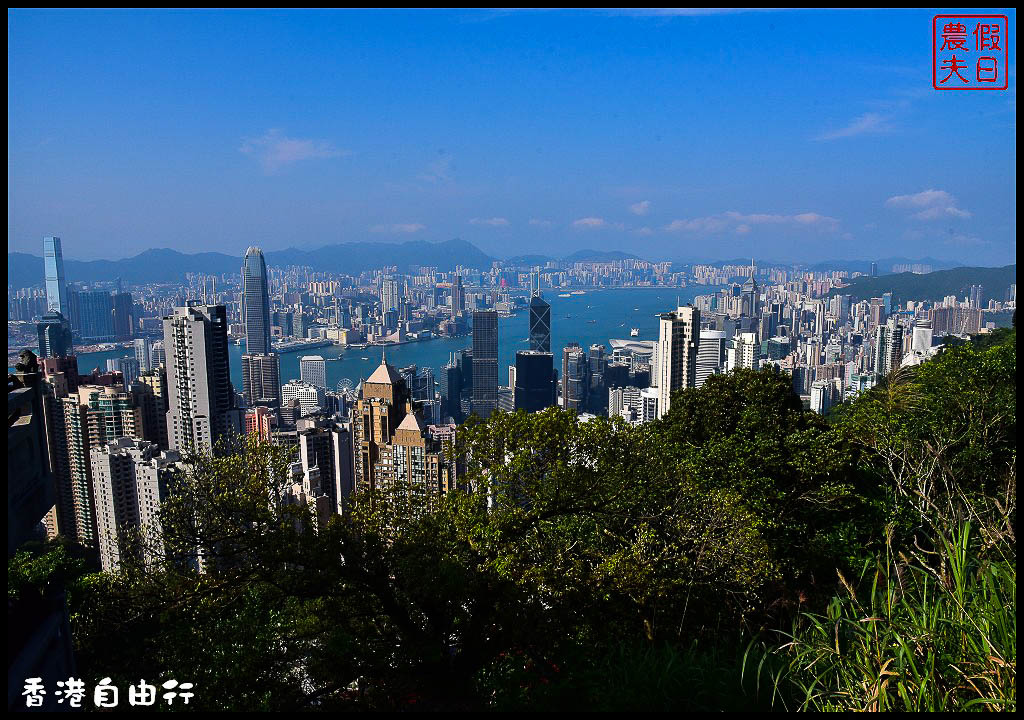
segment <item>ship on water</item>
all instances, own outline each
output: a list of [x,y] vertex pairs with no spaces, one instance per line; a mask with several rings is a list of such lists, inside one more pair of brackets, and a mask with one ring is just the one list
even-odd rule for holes
[[637,337],[639,334],[639,329],[637,328],[631,328],[630,331],[630,337]]

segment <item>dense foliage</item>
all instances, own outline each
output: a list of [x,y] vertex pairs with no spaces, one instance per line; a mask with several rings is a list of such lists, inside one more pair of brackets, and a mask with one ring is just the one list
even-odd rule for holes
[[283,502],[289,460],[283,449],[250,441],[223,458],[195,458],[161,514],[166,561],[156,566],[135,562],[116,574],[87,574],[65,556],[22,553],[9,564],[9,597],[46,581],[48,566],[68,576],[78,662],[85,675],[125,681],[173,675],[195,681],[197,709],[732,709],[767,708],[915,709],[981,707],[1015,709],[1015,331],[989,342],[958,346],[914,370],[898,373],[826,419],[804,410],[784,373],[741,371],[711,378],[702,388],[678,393],[665,420],[635,428],[606,418],[583,422],[566,411],[504,414],[460,428],[458,446],[467,492],[455,492],[426,507],[409,504],[407,487],[359,496],[351,512],[320,526],[303,506]]

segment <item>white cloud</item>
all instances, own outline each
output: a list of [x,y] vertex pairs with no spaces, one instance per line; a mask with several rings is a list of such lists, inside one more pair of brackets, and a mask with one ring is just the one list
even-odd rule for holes
[[473,218],[468,221],[472,225],[482,225],[496,227],[508,226],[509,222],[506,218],[500,217],[495,217],[491,218]]
[[639,216],[644,216],[650,211],[651,203],[649,200],[645,200],[630,205],[629,208],[630,212]]
[[418,232],[425,229],[425,225],[418,223],[399,223],[397,224],[382,224],[371,227],[370,230],[375,233],[396,234],[409,234]]
[[965,219],[972,217],[970,212],[958,207],[956,199],[948,192],[941,190],[929,189],[914,194],[893,196],[885,202],[886,207],[903,210],[912,211],[912,217],[921,220],[935,220],[949,218]]
[[735,211],[728,211],[718,215],[686,219],[676,219],[663,228],[669,232],[711,233],[732,230],[738,234],[746,234],[752,231],[754,227],[768,225],[787,225],[796,227],[819,228],[832,231],[838,227],[839,221],[835,218],[811,212],[791,215],[757,213],[753,214],[745,214]]
[[272,174],[281,168],[303,160],[341,157],[350,154],[348,151],[336,148],[330,143],[322,140],[291,138],[286,137],[280,129],[270,129],[262,137],[245,139],[240,149],[242,153],[256,157],[260,162],[267,174]]
[[892,129],[887,118],[879,113],[869,112],[856,117],[848,124],[842,128],[819,135],[815,139],[821,141],[833,140],[867,134],[875,134],[887,132]]
[[548,228],[553,227],[554,224],[551,220],[534,218],[529,221],[529,225],[537,227]]
[[578,219],[573,222],[573,227],[588,229],[595,229],[605,227],[606,223],[603,218],[593,217],[586,217]]

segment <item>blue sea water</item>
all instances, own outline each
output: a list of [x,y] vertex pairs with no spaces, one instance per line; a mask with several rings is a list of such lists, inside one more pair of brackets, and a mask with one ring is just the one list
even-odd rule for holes
[[[629,339],[630,327],[639,328],[638,340],[656,340],[658,331],[657,314],[672,310],[680,303],[691,302],[696,295],[715,292],[711,286],[681,288],[629,288],[588,291],[584,294],[563,298],[553,291],[546,291],[544,297],[551,305],[552,341],[556,367],[560,365],[561,350],[567,343],[576,342],[589,351],[589,345],[597,343],[607,344],[613,338]],[[373,346],[364,349],[328,347],[281,354],[281,381],[299,377],[299,359],[305,355],[321,355],[328,361],[326,366],[328,386],[332,388],[345,378],[354,385],[371,373],[380,364],[381,348]],[[386,347],[388,363],[398,367],[413,365],[437,369],[447,363],[451,353],[471,346],[471,337],[442,338]],[[499,384],[508,383],[508,367],[513,364],[515,351],[528,349],[528,310],[522,309],[515,317],[499,319]],[[131,355],[130,349],[82,354],[78,356],[79,371],[87,374],[97,367],[105,369],[107,359]],[[237,389],[241,387],[241,355],[245,347],[231,344],[229,348],[232,381]]]

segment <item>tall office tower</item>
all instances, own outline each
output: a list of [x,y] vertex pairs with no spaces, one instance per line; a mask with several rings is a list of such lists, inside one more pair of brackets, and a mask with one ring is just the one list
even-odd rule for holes
[[163,341],[159,340],[151,344],[150,353],[150,360],[151,368],[156,368],[162,366],[166,366],[166,356]]
[[413,376],[408,384],[414,402],[429,402],[434,400],[436,396],[436,384],[433,369],[428,367],[420,368],[420,371]]
[[878,272],[877,271],[877,263],[875,262],[871,262],[870,265],[870,276],[873,277],[877,277]]
[[700,334],[700,343],[696,361],[695,387],[701,387],[711,375],[722,373],[725,368],[726,362],[727,341],[726,332],[717,330],[701,329]]
[[134,301],[130,292],[117,292],[112,295],[112,331],[116,340],[121,341],[131,339],[134,335]]
[[461,393],[464,398],[471,399],[472,395],[473,377],[473,353],[471,349],[465,349],[458,352],[456,356],[456,361],[461,373]]
[[930,321],[924,320],[917,320],[914,324],[911,349],[915,353],[926,353],[932,348],[933,334],[932,327]]
[[245,403],[248,407],[263,406],[275,408],[280,406],[281,400],[280,357],[276,354],[253,355],[248,353],[241,356],[243,383],[242,391]]
[[641,389],[633,386],[610,388],[608,403],[608,417],[620,416],[627,420],[640,419],[641,407]]
[[827,414],[831,408],[840,403],[842,398],[841,388],[839,384],[841,380],[822,379],[812,382],[810,392],[810,410],[821,415]]
[[556,405],[555,377],[552,352],[517,351],[515,357],[514,406],[516,410],[522,409],[528,412],[537,412]]
[[550,305],[540,295],[536,295],[530,299],[529,312],[529,334],[530,350],[540,352],[551,352],[551,332]]
[[66,318],[70,319],[67,287],[65,278],[61,242],[60,237],[50,236],[43,239],[45,283],[47,306],[48,312],[58,312]]
[[318,482],[320,490],[330,498],[330,512],[340,514],[348,507],[354,487],[351,431],[348,425],[327,421],[318,421],[298,430],[299,454],[305,480],[312,487]]
[[875,337],[874,360],[874,372],[880,376],[884,376],[899,368],[903,355],[903,339],[904,327],[898,323],[897,317],[891,317],[885,325],[880,325],[876,328]]
[[149,338],[143,337],[134,340],[133,345],[135,358],[139,363],[140,372],[147,372],[152,368],[151,345]]
[[982,303],[983,299],[983,285],[971,285],[969,291],[969,306],[973,309],[983,309]]
[[51,358],[66,357],[74,354],[73,347],[71,325],[59,311],[48,311],[37,325],[40,358]]
[[327,385],[326,376],[326,360],[321,356],[315,355],[300,357],[300,379],[315,386],[326,389]]
[[256,435],[265,441],[270,442],[272,438],[273,430],[277,425],[276,414],[272,409],[260,406],[246,409],[242,422],[245,435]]
[[132,393],[135,397],[142,411],[144,434],[145,439],[158,445],[161,449],[165,450],[169,448],[167,429],[168,394],[166,370],[161,366],[147,371],[141,372],[138,378],[130,387]]
[[246,338],[246,353],[252,355],[265,355],[272,352],[270,329],[269,293],[265,260],[261,248],[249,247],[246,252],[242,268],[241,309]]
[[141,371],[139,361],[134,357],[109,358],[106,362],[106,368],[108,372],[119,372],[122,376],[122,383],[125,390],[129,389],[131,384],[138,378]]
[[498,372],[498,317],[496,311],[474,311],[472,335],[473,361],[472,412],[483,418],[489,417],[497,408]]
[[529,274],[530,284],[530,292],[531,298],[534,297],[539,296],[541,291],[541,276],[539,271],[534,271]]
[[753,317],[758,316],[759,289],[754,276],[756,272],[756,268],[752,261],[750,272],[750,276],[743,284],[741,288],[741,314]]
[[675,311],[661,314],[659,318],[659,339],[657,347],[657,385],[659,394],[658,407],[658,418],[662,417],[669,412],[672,393],[678,390],[696,387],[696,362],[700,341],[700,311],[691,306],[680,306]]
[[738,369],[750,369],[755,370],[759,368],[760,354],[760,347],[756,333],[748,332],[736,333],[727,345],[726,369],[730,371]]
[[79,337],[86,339],[107,340],[113,338],[114,334],[113,325],[113,297],[109,292],[98,290],[87,291],[83,290],[68,290],[68,302],[71,314],[69,318],[73,331]]
[[640,390],[640,422],[649,422],[660,418],[664,414],[660,407],[661,395],[658,387],[649,387]]
[[465,306],[465,295],[461,275],[456,275],[452,281],[451,310],[451,316],[454,317],[464,310]]
[[385,313],[398,310],[400,305],[401,297],[400,285],[398,281],[388,277],[381,279],[380,291],[380,295],[382,310]]
[[561,377],[562,391],[562,408],[568,410],[574,410],[579,413],[586,411],[586,402],[589,389],[588,366],[586,355],[578,343],[571,343],[563,348]]
[[453,463],[445,456],[440,440],[428,434],[413,410],[409,392],[400,374],[382,358],[381,364],[363,383],[353,412],[354,483],[356,492],[391,489],[397,493],[396,499],[405,498],[414,509],[429,505],[433,498],[452,489],[455,479]]
[[285,406],[290,406],[295,399],[299,402],[302,417],[322,411],[326,401],[324,389],[306,382],[291,380],[281,388],[282,402]]
[[116,572],[125,560],[132,558],[147,565],[158,561],[164,556],[159,517],[160,503],[168,497],[169,480],[178,468],[179,455],[175,452],[161,452],[157,444],[130,437],[124,437],[94,449],[91,455],[91,467],[98,542],[101,567],[104,572]]
[[607,386],[605,382],[605,373],[608,361],[605,346],[599,343],[591,345],[588,360],[588,387],[587,410],[594,414],[604,415],[607,410]]
[[234,410],[235,398],[230,379],[226,309],[221,305],[174,308],[174,314],[163,319],[168,391],[168,432],[170,449],[211,453],[219,440],[240,429],[238,413]]
[[448,364],[442,367],[440,376],[441,412],[443,421],[450,417],[455,422],[460,424],[463,420],[461,409],[462,374],[454,355],[450,359]]

